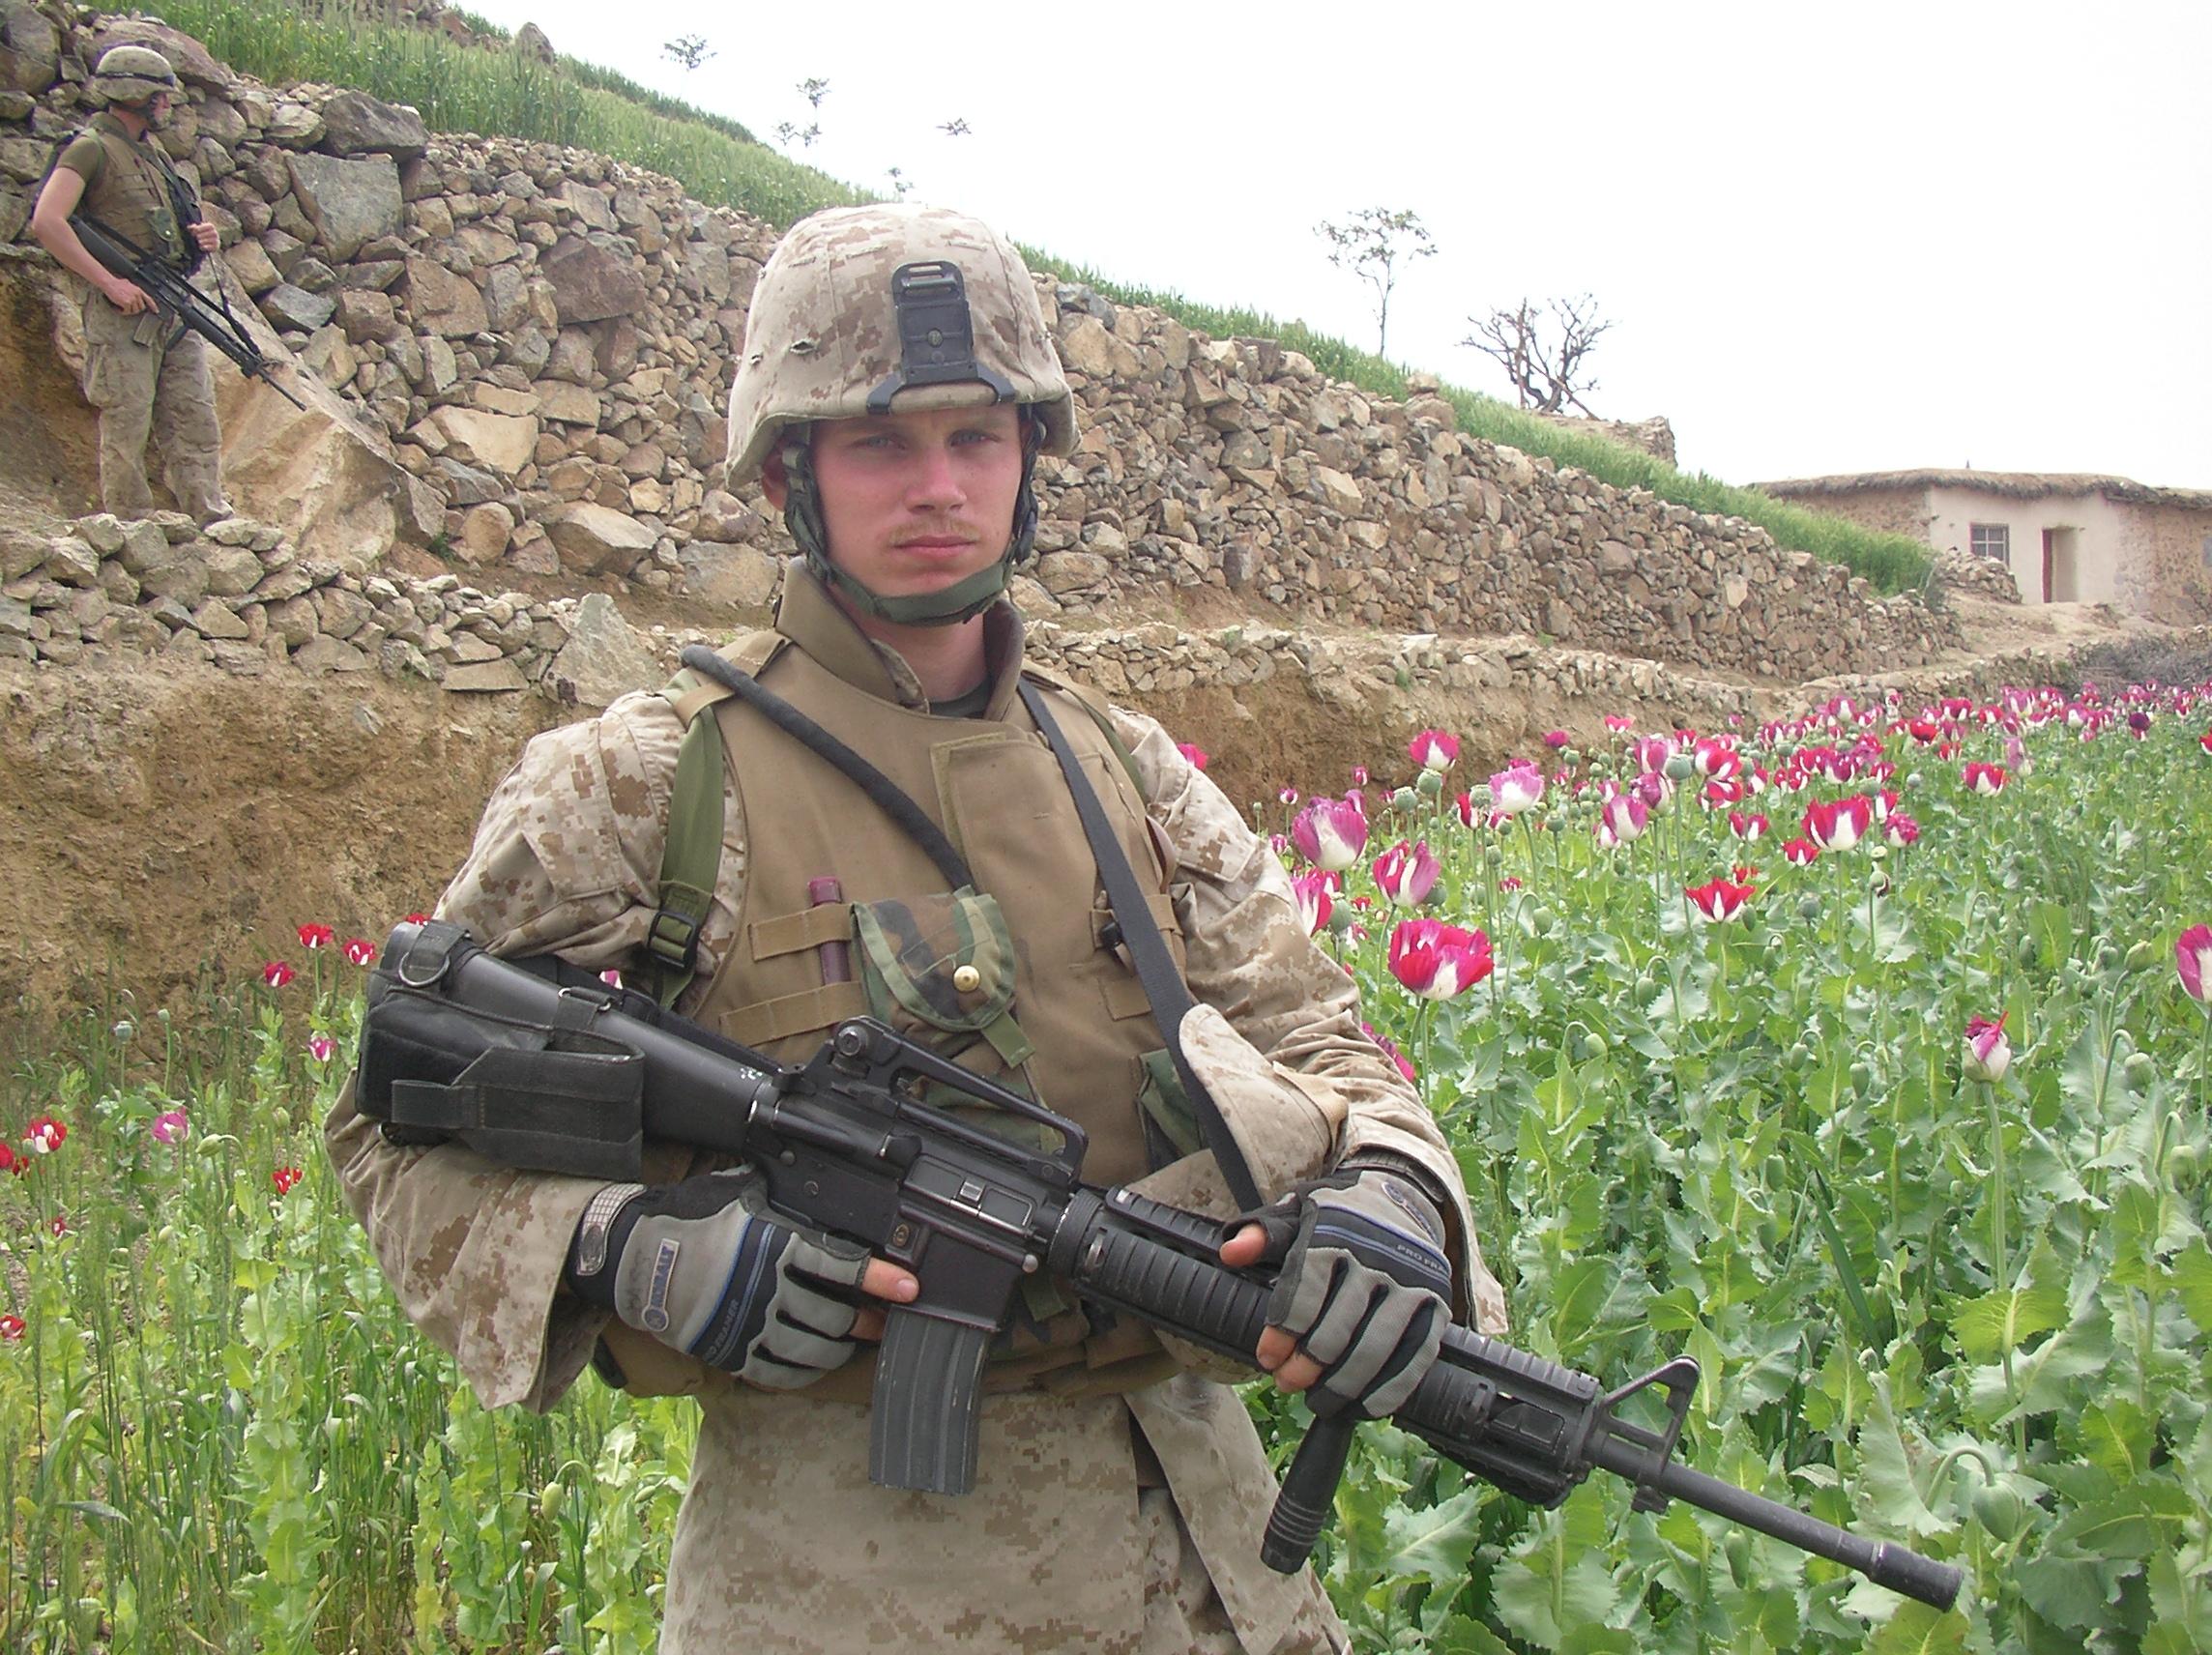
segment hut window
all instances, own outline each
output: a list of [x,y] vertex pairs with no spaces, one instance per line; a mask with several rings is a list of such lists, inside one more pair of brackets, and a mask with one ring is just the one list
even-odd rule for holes
[[2006,524],[1971,524],[1971,549],[1974,555],[2009,564],[2009,529]]

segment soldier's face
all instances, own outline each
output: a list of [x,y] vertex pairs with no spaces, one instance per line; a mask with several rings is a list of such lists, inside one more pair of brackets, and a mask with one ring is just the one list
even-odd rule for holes
[[[994,405],[823,421],[815,427],[812,455],[831,562],[880,596],[915,595],[943,590],[996,562],[1007,547],[1022,472],[1020,415],[1012,406]],[[768,469],[763,480],[772,504],[781,508],[783,477],[779,466]]]

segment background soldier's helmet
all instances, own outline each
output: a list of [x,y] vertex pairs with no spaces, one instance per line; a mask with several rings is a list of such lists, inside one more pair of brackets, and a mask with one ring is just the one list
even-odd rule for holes
[[800,221],[783,236],[755,287],[730,401],[728,481],[733,487],[754,477],[785,428],[812,421],[885,412],[1008,402],[1033,407],[1043,424],[1042,451],[1064,456],[1074,446],[1073,403],[1028,270],[1010,242],[977,220],[944,209],[888,204],[821,211]]
[[178,87],[177,74],[167,59],[156,48],[137,44],[125,44],[112,47],[99,59],[91,84],[91,90],[107,103],[138,104],[163,92],[174,93]]

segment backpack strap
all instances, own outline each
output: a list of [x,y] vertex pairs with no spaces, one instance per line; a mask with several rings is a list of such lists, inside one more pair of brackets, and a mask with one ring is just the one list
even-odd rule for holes
[[[643,944],[653,975],[653,993],[661,1005],[670,1007],[695,977],[699,942],[713,901],[723,845],[725,755],[714,707],[734,692],[687,666],[661,692],[685,727],[674,779],[656,892],[657,907]],[[778,633],[753,632],[722,653],[749,674],[759,672],[789,642]]]

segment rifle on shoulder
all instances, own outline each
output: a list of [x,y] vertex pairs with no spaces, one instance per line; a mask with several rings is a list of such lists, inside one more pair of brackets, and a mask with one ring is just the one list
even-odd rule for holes
[[274,377],[272,362],[257,348],[221,293],[218,276],[217,300],[213,301],[192,285],[184,272],[145,250],[93,216],[77,212],[68,221],[88,252],[105,269],[135,283],[179,329],[195,332],[232,360],[247,376],[260,380],[304,411],[308,406]]
[[[766,1176],[772,1205],[800,1224],[859,1242],[916,1273],[920,1298],[888,1310],[871,1408],[871,1477],[889,1487],[963,1495],[974,1483],[984,1359],[992,1337],[1008,1325],[1022,1276],[1043,1270],[1084,1298],[1260,1371],[1255,1355],[1273,1281],[1268,1271],[1223,1266],[1218,1222],[1131,1193],[1083,1184],[1081,1126],[940,1058],[868,1017],[842,1023],[804,1065],[782,1065],[556,959],[506,962],[485,954],[460,927],[437,921],[396,927],[369,989],[355,1103],[398,1144],[459,1143],[509,1166],[621,1181],[637,1181],[646,1139],[746,1157]],[[1943,1610],[1958,1596],[1962,1572],[1893,1542],[1869,1540],[1672,1461],[1700,1372],[1685,1356],[1609,1393],[1591,1377],[1453,1326],[1433,1368],[1393,1420],[1472,1473],[1538,1505],[1556,1506],[1596,1467],[1629,1478],[1640,1509],[1656,1510],[1674,1497],[1862,1572],[1880,1584]],[[1301,1567],[1331,1506],[1352,1422],[1320,1419],[1295,1454],[1268,1526],[1263,1556],[1284,1573]],[[927,1082],[1051,1128],[1060,1148],[1033,1149],[982,1130],[914,1095]],[[1666,1394],[1668,1421],[1656,1432],[1620,1417],[1621,1404],[1646,1391]]]

